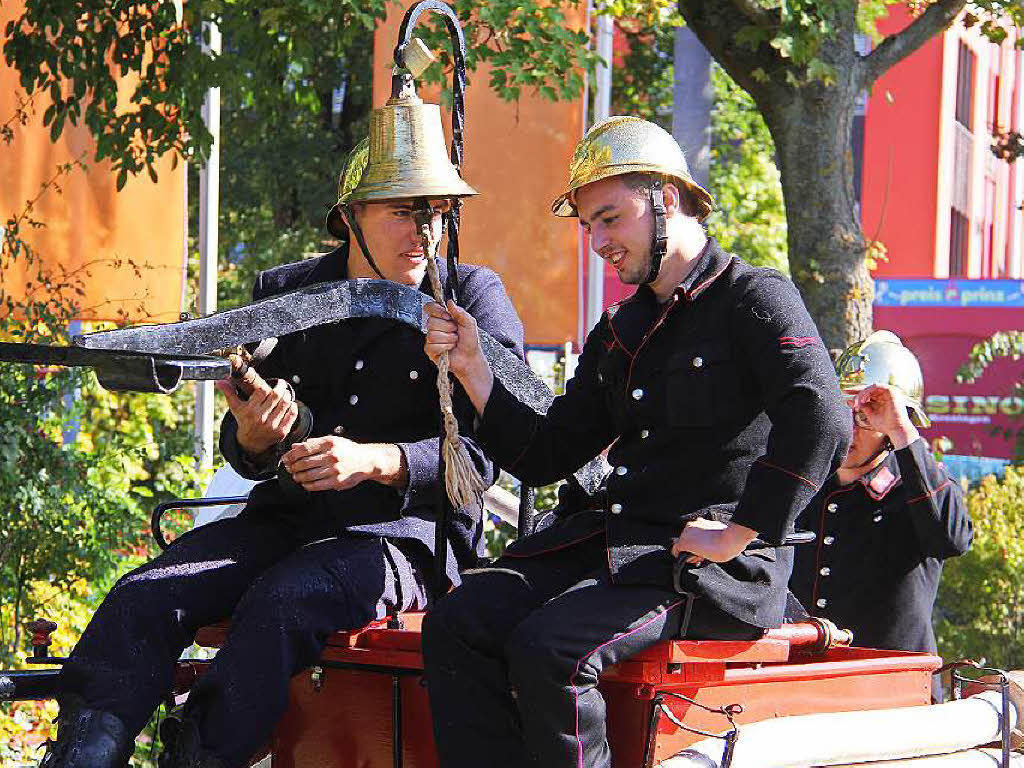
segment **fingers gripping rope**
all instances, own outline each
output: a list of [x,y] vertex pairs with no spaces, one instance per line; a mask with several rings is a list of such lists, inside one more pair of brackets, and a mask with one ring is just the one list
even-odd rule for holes
[[[438,375],[437,386],[444,423],[443,447],[446,493],[455,508],[464,508],[480,501],[483,492],[487,486],[461,444],[457,421],[453,411],[448,352],[443,352],[437,360]],[[417,216],[423,250],[427,257],[427,270],[435,300],[444,307],[445,300],[438,269],[436,251],[439,244],[432,236],[430,224],[430,213],[429,208],[424,220]]]

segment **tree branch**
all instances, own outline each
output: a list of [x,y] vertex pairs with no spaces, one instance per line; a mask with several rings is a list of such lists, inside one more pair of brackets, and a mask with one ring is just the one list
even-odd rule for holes
[[763,95],[770,85],[755,80],[751,73],[758,68],[770,73],[784,67],[786,63],[776,50],[763,43],[755,50],[736,44],[736,37],[744,27],[750,26],[751,19],[738,8],[742,6],[756,7],[750,0],[678,0],[678,8],[680,13],[705,47],[714,58],[742,88],[753,95],[759,103],[758,94]]
[[754,0],[731,0],[732,4],[752,23],[762,27],[769,28],[777,26],[778,18],[774,15],[762,7]]
[[867,88],[879,77],[900,61],[914,52],[936,34],[950,25],[966,4],[968,0],[937,0],[900,32],[887,37],[870,53],[862,58],[861,88]]

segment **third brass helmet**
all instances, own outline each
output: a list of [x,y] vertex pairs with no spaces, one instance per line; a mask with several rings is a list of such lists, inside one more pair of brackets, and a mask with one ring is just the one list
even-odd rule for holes
[[930,421],[922,405],[924,386],[920,365],[912,352],[906,348],[896,334],[885,330],[874,332],[865,339],[851,346],[842,353],[835,365],[842,390],[846,393],[854,393],[872,384],[886,384],[898,388],[906,398],[912,421],[917,427],[930,427]]
[[710,194],[692,179],[682,149],[670,134],[655,124],[637,117],[625,116],[613,116],[594,125],[578,144],[570,161],[570,176],[567,189],[551,204],[554,215],[565,217],[577,216],[574,193],[581,187],[606,178],[633,173],[649,173],[662,176],[663,180],[680,184],[689,191],[697,205],[697,218],[703,220],[714,208],[714,202]]

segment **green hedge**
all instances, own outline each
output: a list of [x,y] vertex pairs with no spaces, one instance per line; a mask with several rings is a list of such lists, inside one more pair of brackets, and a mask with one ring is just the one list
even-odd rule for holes
[[1024,669],[1024,467],[1006,467],[1004,479],[987,476],[967,494],[968,511],[974,523],[975,538],[969,553],[946,562],[935,611],[934,620],[940,654],[948,661],[965,657],[1004,669]]

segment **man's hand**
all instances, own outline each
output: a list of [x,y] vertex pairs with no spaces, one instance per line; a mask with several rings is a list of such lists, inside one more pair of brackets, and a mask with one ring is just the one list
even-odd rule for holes
[[743,552],[746,548],[757,536],[757,532],[744,526],[730,522],[726,524],[716,521],[699,518],[686,524],[682,532],[672,547],[672,554],[675,558],[684,553],[688,553],[686,563],[699,564],[703,559],[718,563],[731,560]]
[[447,309],[434,301],[426,305],[425,312],[427,317],[425,347],[426,354],[435,364],[443,353],[448,352],[449,368],[462,384],[478,412],[482,414],[493,385],[493,375],[480,347],[477,323],[474,317],[450,300]]
[[919,434],[910,417],[905,397],[899,389],[888,385],[873,384],[860,391],[855,395],[851,404],[854,410],[856,423],[864,428],[883,433],[889,438],[895,449],[901,449],[918,439]]
[[307,491],[345,490],[353,487],[366,480],[372,480],[403,489],[408,482],[408,473],[401,450],[393,444],[360,444],[336,435],[308,439],[296,444],[282,456],[282,462],[293,479]]
[[261,377],[253,371],[252,383],[253,391],[248,400],[243,401],[238,394],[232,379],[228,378],[218,381],[215,386],[225,395],[229,409],[238,423],[237,440],[243,451],[250,456],[256,456],[281,442],[289,433],[298,415],[298,408],[287,382],[279,380],[273,388]]

